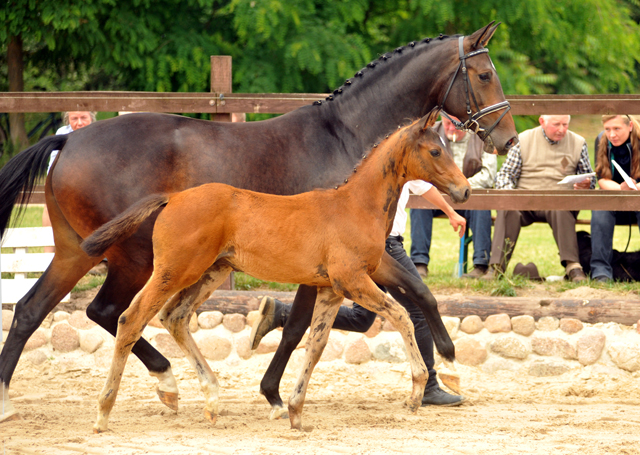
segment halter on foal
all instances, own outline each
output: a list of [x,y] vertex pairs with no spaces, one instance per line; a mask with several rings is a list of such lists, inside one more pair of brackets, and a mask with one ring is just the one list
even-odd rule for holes
[[[109,414],[114,404],[123,370],[132,346],[140,337],[144,328],[156,313],[186,355],[197,373],[205,395],[205,416],[214,423],[218,413],[218,381],[191,337],[186,323],[195,310],[224,280],[232,270],[240,270],[263,280],[304,284],[319,287],[303,371],[289,401],[289,411],[292,428],[301,429],[301,412],[310,375],[326,344],[332,323],[345,296],[392,321],[403,337],[412,368],[413,390],[407,404],[414,413],[420,405],[428,373],[418,350],[407,311],[380,290],[370,278],[379,266],[384,249],[384,241],[391,228],[402,186],[409,180],[427,180],[459,202],[465,202],[470,194],[469,184],[442,145],[441,138],[430,128],[439,114],[435,111],[424,118],[394,133],[374,150],[345,185],[329,190],[317,190],[292,196],[276,196],[238,189],[222,184],[208,184],[170,195],[152,195],[132,207],[119,217],[104,225],[82,243],[82,247],[91,257],[100,256],[112,245],[133,234],[140,224],[158,209],[164,207],[156,220],[153,234],[154,270],[149,281],[120,318],[113,361],[106,384],[100,396],[98,418],[93,431],[106,431]],[[431,318],[439,319],[437,307],[431,309]]]

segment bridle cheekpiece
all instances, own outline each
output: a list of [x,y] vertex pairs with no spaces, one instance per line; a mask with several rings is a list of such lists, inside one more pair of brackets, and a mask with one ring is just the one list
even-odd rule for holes
[[[480,109],[470,82],[466,65],[466,59],[484,53],[488,53],[488,49],[484,48],[473,51],[465,55],[463,48],[463,42],[464,36],[460,36],[458,41],[460,63],[456,71],[453,76],[443,99],[439,106],[442,115],[451,121],[458,130],[471,131],[475,133],[484,141],[507,113],[511,109],[509,101],[505,101]],[[444,105],[459,71],[463,73],[466,99],[466,111],[468,118],[464,123],[453,119],[444,111]],[[504,109],[500,117],[487,129],[483,128],[478,122],[482,117],[498,111]],[[477,112],[472,115],[470,99],[473,99]]]

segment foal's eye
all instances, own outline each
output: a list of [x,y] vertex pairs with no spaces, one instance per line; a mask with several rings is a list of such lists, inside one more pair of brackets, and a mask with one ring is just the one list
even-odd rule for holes
[[479,77],[481,81],[487,82],[491,80],[491,72],[486,72],[481,74],[480,73]]
[[439,157],[440,155],[440,150],[436,149],[432,149],[431,151],[430,149],[430,155],[431,153],[432,157]]

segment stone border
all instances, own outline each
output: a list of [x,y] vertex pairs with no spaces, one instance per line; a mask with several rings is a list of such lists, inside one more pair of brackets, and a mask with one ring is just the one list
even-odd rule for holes
[[[569,371],[590,366],[608,374],[640,371],[640,335],[637,325],[630,326],[614,323],[587,324],[575,319],[567,318],[543,317],[537,320],[527,315],[511,317],[506,314],[489,315],[484,321],[478,316],[468,316],[463,319],[443,316],[443,321],[456,346],[457,360],[460,364],[478,368],[487,373],[503,370],[516,371],[538,377],[560,375]],[[35,364],[66,356],[93,356],[97,367],[110,366],[114,339],[89,319],[83,311],[66,312],[59,311],[49,315],[40,327],[27,342],[22,357]],[[237,313],[225,314],[218,311],[208,311],[193,316],[189,327],[204,356],[211,361],[230,361],[236,363],[251,357],[274,353],[281,339],[281,329],[268,334],[254,353],[249,348],[250,326],[257,316],[257,311],[252,311],[246,316]],[[360,364],[372,361],[399,363],[406,362],[406,355],[401,337],[389,323],[377,318],[370,330],[363,334],[333,330],[320,361],[329,361],[340,359],[349,364]],[[183,358],[182,352],[155,317],[145,330],[144,337],[168,358]],[[6,338],[13,316],[12,310],[3,310],[3,340]],[[304,348],[305,338],[297,348]]]

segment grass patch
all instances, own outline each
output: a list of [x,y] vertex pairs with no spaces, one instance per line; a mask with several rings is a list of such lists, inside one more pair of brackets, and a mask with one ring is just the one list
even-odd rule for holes
[[[532,283],[522,277],[512,277],[513,267],[519,262],[526,264],[533,261],[542,276],[564,276],[564,269],[560,263],[559,255],[550,226],[543,223],[536,223],[522,229],[510,263],[505,274],[508,280],[499,280],[492,282],[484,282],[480,280],[458,280],[456,272],[459,248],[459,239],[450,226],[447,219],[436,217],[433,221],[433,236],[430,255],[429,276],[426,282],[432,291],[437,294],[463,293],[485,295],[513,295],[519,291],[534,287]],[[630,241],[629,239],[629,227],[617,226],[614,232],[614,248],[622,252],[629,241],[628,251],[640,251],[640,232],[637,226],[632,227]],[[605,289],[625,294],[632,293],[640,294],[640,282],[602,284],[589,281],[588,286],[598,289]],[[579,287],[579,285],[564,281],[544,282],[545,288],[552,292],[561,292]],[[409,253],[411,244],[410,223],[408,222],[404,237],[406,249]],[[582,211],[578,217],[582,219],[590,219],[591,211]],[[590,232],[590,225],[579,225],[576,229]],[[469,245],[469,261],[473,260],[473,246]]]

